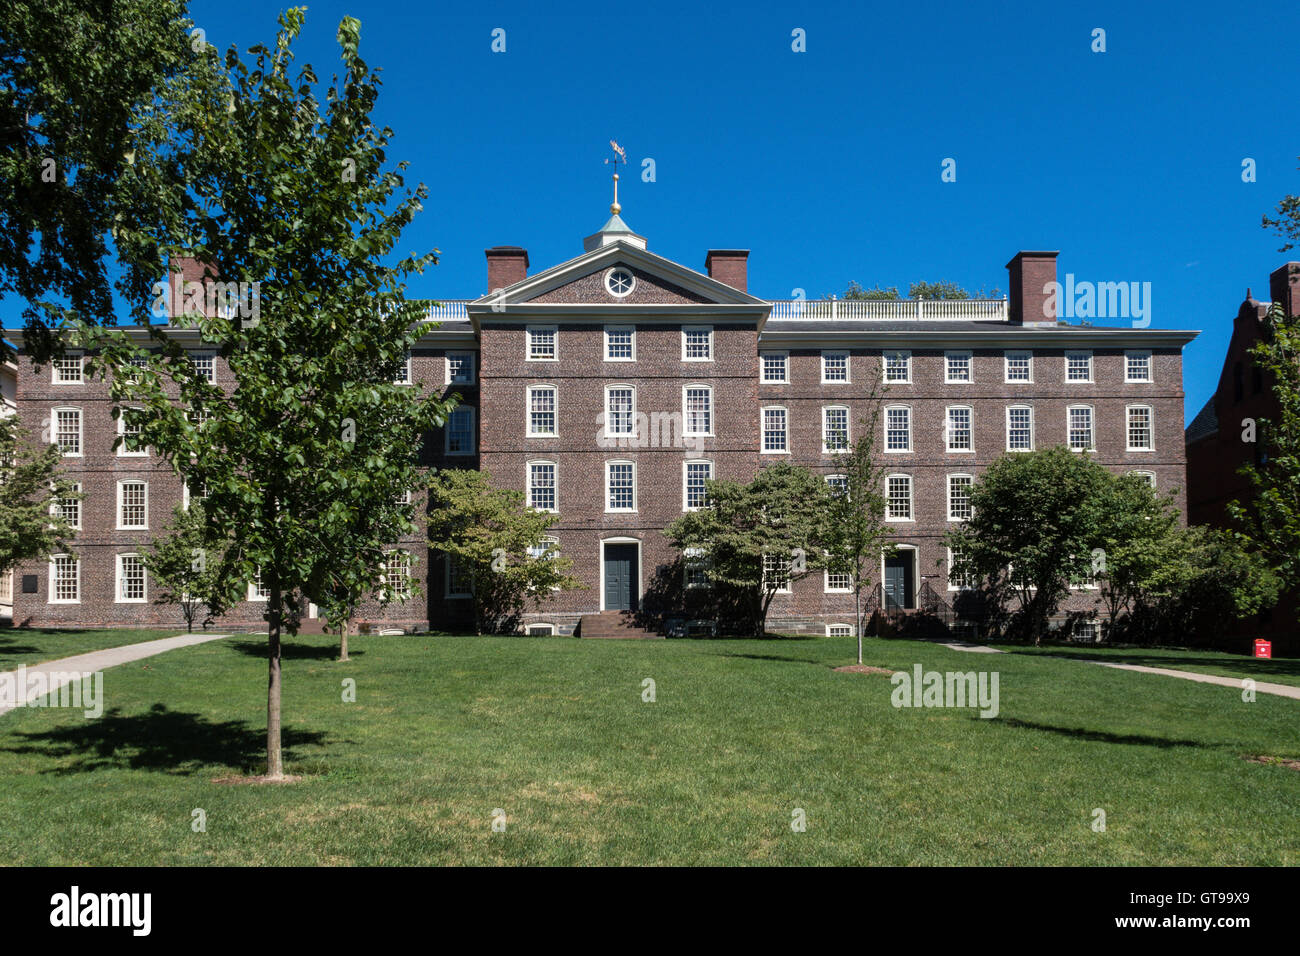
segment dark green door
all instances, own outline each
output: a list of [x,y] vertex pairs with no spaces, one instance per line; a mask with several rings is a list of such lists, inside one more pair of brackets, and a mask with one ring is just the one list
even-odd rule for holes
[[605,544],[604,550],[605,610],[636,610],[638,568],[637,555],[637,546],[633,544]]
[[913,570],[911,553],[906,551],[886,558],[884,580],[885,603],[886,609],[897,608],[913,608]]

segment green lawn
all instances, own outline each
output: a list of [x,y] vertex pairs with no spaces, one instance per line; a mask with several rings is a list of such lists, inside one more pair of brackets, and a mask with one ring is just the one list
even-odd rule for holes
[[169,630],[103,629],[82,629],[66,630],[31,628],[14,629],[8,628],[0,629],[0,672],[92,651],[185,634],[184,625]]
[[[106,672],[106,718],[86,721],[79,711],[20,709],[0,718],[0,835],[10,864],[905,864],[1300,864],[1300,772],[1243,760],[1244,755],[1300,756],[1300,702],[1265,695],[1243,704],[1238,691],[1028,654],[980,655],[906,641],[868,640],[866,661],[895,669],[998,670],[1001,714],[989,721],[966,709],[894,709],[888,676],[835,673],[830,667],[852,660],[852,639],[604,642],[557,639],[363,636],[351,640],[355,660],[338,664],[329,638],[298,638],[288,647],[284,697],[289,770],[304,776],[296,785],[218,786],[213,778],[260,770],[265,690],[264,638],[235,637],[173,652]],[[356,679],[357,703],[342,702],[342,681]],[[791,831],[794,809],[807,811],[807,832]],[[190,829],[195,808],[206,810],[207,832]],[[1094,807],[1106,810],[1106,832],[1092,831]],[[656,681],[657,702],[641,701],[645,678]],[[497,807],[508,815],[504,834],[491,829]]]
[[1020,645],[993,645],[1011,653],[1044,655],[1173,669],[1238,678],[1250,677],[1257,681],[1300,686],[1300,659],[1258,659],[1242,655],[1209,650],[1125,647],[1083,647],[1061,646],[1033,648]]

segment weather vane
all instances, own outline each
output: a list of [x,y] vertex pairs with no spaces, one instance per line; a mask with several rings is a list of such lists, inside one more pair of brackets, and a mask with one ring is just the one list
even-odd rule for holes
[[617,170],[618,164],[627,162],[625,149],[611,138],[610,145],[615,154],[613,159],[605,159],[605,164],[614,164],[613,180],[614,186],[614,200],[611,206],[611,213],[617,215],[621,209],[618,199],[618,184],[619,176]]

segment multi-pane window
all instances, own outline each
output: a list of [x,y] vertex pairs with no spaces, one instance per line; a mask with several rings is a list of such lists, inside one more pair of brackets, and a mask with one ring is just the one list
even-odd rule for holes
[[1094,450],[1093,410],[1092,406],[1072,406],[1067,409],[1068,423],[1068,443],[1071,450],[1081,451]]
[[409,598],[411,594],[411,555],[407,552],[400,550],[393,550],[386,553],[383,580],[385,597],[391,600],[403,601]]
[[187,417],[192,424],[197,428],[202,428],[211,418],[211,414],[203,408],[199,406],[192,406],[187,412]]
[[841,406],[831,406],[823,409],[823,451],[829,453],[844,451],[848,448],[850,439],[849,430],[849,409]]
[[828,351],[822,353],[822,383],[846,383],[850,381],[849,374],[849,353],[840,351]]
[[1157,486],[1157,480],[1155,472],[1143,471],[1131,471],[1126,474],[1140,477],[1148,483],[1151,489],[1155,490]]
[[907,406],[891,406],[886,409],[886,452],[910,452],[912,447],[911,424],[911,409]]
[[402,359],[394,366],[390,366],[392,369],[392,380],[394,384],[411,384],[411,354],[408,349],[404,354]]
[[1033,451],[1033,409],[1028,406],[1012,406],[1007,409],[1007,450],[1012,451]]
[[1152,410],[1150,406],[1140,405],[1127,406],[1127,447],[1129,451],[1148,451],[1153,449]]
[[1032,353],[1028,351],[1007,351],[1005,355],[1005,381],[1009,383],[1021,382],[1026,383],[1032,382]]
[[528,389],[528,399],[529,413],[527,435],[531,437],[548,437],[557,435],[557,395],[555,386],[533,386]]
[[[195,353],[190,356],[194,374],[198,377],[210,383],[215,383],[216,375],[215,356],[210,353]],[[409,351],[408,353],[405,374],[399,381],[409,381]]]
[[886,491],[886,520],[912,520],[913,516],[912,495],[912,480],[910,476],[904,475],[893,475],[887,477]]
[[787,410],[783,407],[766,407],[762,410],[763,422],[763,436],[762,451],[766,453],[783,453],[788,451]]
[[972,516],[971,493],[973,482],[972,476],[966,475],[949,475],[948,480],[948,519],[958,521],[968,520]]
[[949,549],[948,556],[948,590],[962,590],[973,589],[976,585],[975,576],[969,572],[963,573],[956,570],[962,559],[962,553]]
[[790,592],[790,576],[791,560],[786,557],[765,552],[763,556],[763,577],[765,588],[771,588],[779,592]]
[[973,452],[972,408],[968,406],[949,406],[946,411],[946,452]]
[[707,504],[707,493],[706,489],[707,481],[712,478],[712,463],[708,461],[687,461],[684,466],[684,510],[693,510],[703,507]]
[[633,462],[609,462],[606,466],[607,490],[607,511],[634,511],[636,507],[635,468]]
[[[77,497],[55,498],[52,504],[52,511],[70,527],[77,530],[81,529],[81,499]],[[72,487],[73,494],[80,494],[82,487],[80,483],[74,483]]]
[[474,453],[475,445],[474,409],[466,406],[457,406],[448,416],[446,428],[446,454],[451,455],[468,455]]
[[83,356],[78,353],[72,353],[54,359],[52,363],[53,369],[53,384],[79,384],[84,382],[84,365]]
[[910,382],[911,355],[909,351],[895,351],[884,352],[884,380],[888,383],[906,383]]
[[77,408],[56,408],[54,412],[55,443],[58,447],[61,454],[65,456],[80,456],[82,452],[82,423],[81,410]]
[[854,625],[850,624],[827,624],[827,637],[850,637],[854,635]]
[[144,456],[148,455],[148,449],[140,445],[140,439],[143,429],[142,410],[133,408],[122,408],[118,420],[118,433],[123,438],[118,447],[118,456]]
[[689,435],[710,435],[712,431],[712,389],[708,386],[687,386],[684,390],[685,423],[684,434]]
[[611,386],[606,389],[606,434],[610,436],[630,436],[634,434],[635,412],[635,395],[633,386]]
[[256,571],[252,582],[250,582],[248,600],[253,601],[269,601],[271,594],[270,584],[264,580],[262,569],[259,567]]
[[551,560],[559,556],[559,542],[557,538],[550,536],[545,536],[527,548],[527,555],[534,560]]
[[1091,382],[1093,375],[1093,354],[1089,351],[1066,351],[1066,382]]
[[552,462],[529,462],[528,467],[528,502],[530,507],[536,510],[553,512],[557,510],[556,487],[556,465]]
[[1070,588],[1076,590],[1089,590],[1097,588],[1096,574],[1098,569],[1089,562],[1085,562],[1084,569],[1081,573],[1076,571],[1070,575]]
[[760,356],[761,382],[768,384],[784,384],[788,382],[788,352],[762,352]]
[[197,501],[200,505],[208,498],[208,488],[206,482],[200,483],[194,479],[186,478],[182,484],[182,509],[188,511],[191,503]]
[[447,378],[448,384],[471,384],[475,381],[474,368],[474,353],[449,353],[446,357]]
[[683,359],[687,361],[709,361],[713,359],[713,331],[711,327],[701,326],[699,327],[687,327],[683,329]]
[[557,359],[557,332],[554,326],[529,326],[526,331],[527,339],[527,359],[531,361],[548,361]]
[[67,554],[51,556],[49,569],[50,591],[50,602],[55,603],[69,603],[78,602],[80,598],[80,562],[78,558]]
[[148,487],[145,481],[123,481],[118,483],[118,528],[123,529],[143,529],[148,527]]
[[445,557],[446,581],[445,595],[449,598],[464,598],[470,596],[473,592],[471,579],[450,555]]
[[849,478],[845,475],[828,475],[825,479],[833,497],[836,497],[847,494],[849,489]]
[[1125,353],[1125,383],[1139,383],[1152,381],[1151,366],[1151,353],[1147,351],[1131,351]]
[[703,588],[708,587],[710,583],[707,574],[708,562],[701,548],[686,548],[683,552],[684,582],[687,588]]
[[139,554],[121,554],[117,560],[117,602],[146,602],[146,570],[144,561]]
[[945,352],[945,383],[968,383],[972,381],[972,353],[967,351]]
[[853,578],[850,573],[839,571],[832,571],[828,570],[825,575],[824,591],[829,592],[848,592],[852,591]]
[[608,326],[605,330],[605,361],[631,361],[635,359],[635,331],[633,326]]

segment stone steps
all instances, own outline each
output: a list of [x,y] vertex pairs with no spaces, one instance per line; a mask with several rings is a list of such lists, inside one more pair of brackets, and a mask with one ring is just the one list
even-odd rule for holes
[[664,639],[662,635],[636,625],[634,616],[631,612],[615,610],[583,615],[578,630],[578,636],[587,639]]

